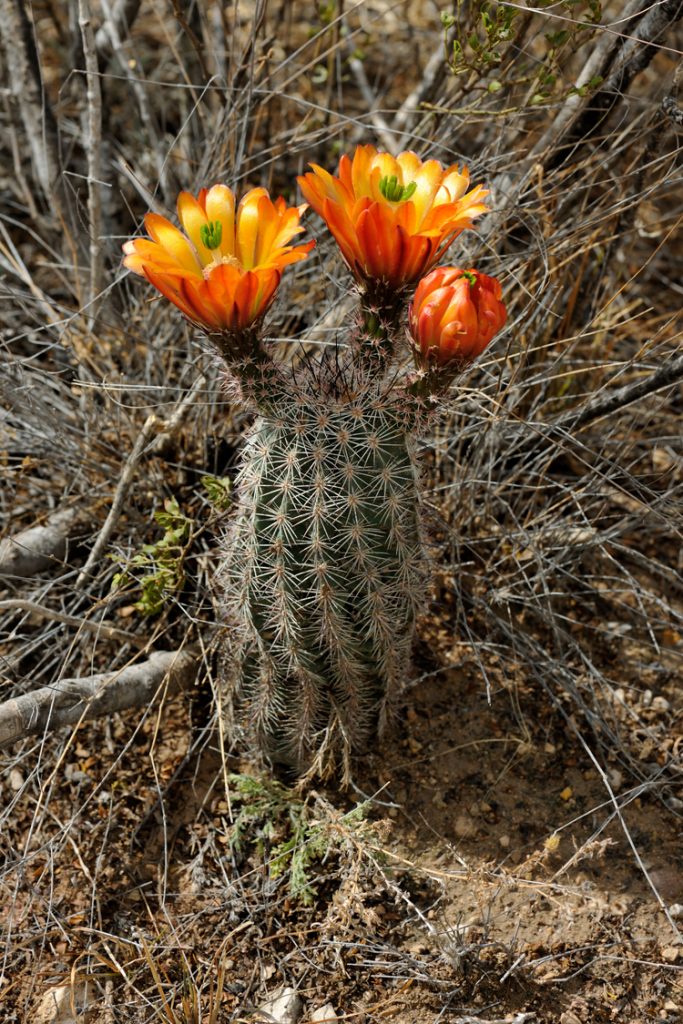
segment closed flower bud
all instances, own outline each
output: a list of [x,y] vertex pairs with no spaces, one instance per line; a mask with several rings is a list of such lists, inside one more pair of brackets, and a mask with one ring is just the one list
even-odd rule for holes
[[409,313],[410,330],[415,343],[419,361],[423,368],[431,367],[460,369],[476,359],[505,324],[507,314],[503,303],[500,282],[473,269],[465,270],[454,267],[442,267],[434,270],[419,282]]

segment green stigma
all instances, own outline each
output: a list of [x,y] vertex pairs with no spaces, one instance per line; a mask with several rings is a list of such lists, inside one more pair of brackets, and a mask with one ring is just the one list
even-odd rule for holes
[[460,278],[466,278],[472,288],[476,283],[477,278],[476,274],[470,271],[463,271],[460,276]]
[[210,221],[200,227],[200,238],[203,245],[210,250],[215,250],[220,246],[222,238],[222,225],[220,221]]
[[392,202],[399,202],[409,200],[417,189],[417,182],[410,182],[408,185],[404,186],[399,183],[396,175],[382,177],[379,182],[379,189],[384,198]]

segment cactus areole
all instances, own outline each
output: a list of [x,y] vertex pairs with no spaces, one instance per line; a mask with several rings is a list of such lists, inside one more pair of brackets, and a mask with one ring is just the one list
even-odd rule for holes
[[[420,525],[418,472],[414,440],[457,373],[492,339],[491,316],[478,311],[477,271],[453,269],[447,281],[465,279],[473,293],[456,302],[438,277],[433,288],[420,293],[419,318],[411,311],[411,337],[406,330],[406,309],[416,285],[428,273],[456,235],[484,210],[481,185],[468,193],[468,172],[405,152],[395,158],[366,145],[341,161],[338,178],[318,167],[300,180],[306,197],[327,222],[359,287],[359,310],[337,346],[275,362],[261,327],[285,266],[306,257],[312,244],[290,245],[304,208],[271,201],[264,189],[251,190],[236,209],[233,193],[224,185],[180,198],[179,215],[185,234],[155,214],[147,218],[150,237],[125,243],[126,265],[149,280],[205,332],[223,358],[233,395],[258,414],[241,455],[236,504],[228,524],[226,554],[219,574],[225,598],[223,668],[229,732],[233,741],[248,743],[272,764],[300,775],[348,773],[352,754],[368,748],[381,732],[389,703],[407,677],[417,614],[425,592],[427,568]],[[496,298],[496,330],[505,323],[504,307]]]

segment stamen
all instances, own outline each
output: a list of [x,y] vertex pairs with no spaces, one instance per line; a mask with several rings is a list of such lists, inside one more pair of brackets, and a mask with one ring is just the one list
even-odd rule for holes
[[379,182],[379,189],[384,198],[392,202],[401,202],[410,199],[417,189],[417,183],[413,181],[406,186],[399,184],[398,179],[396,175],[382,177]]
[[210,221],[200,227],[200,238],[203,245],[210,250],[215,250],[220,246],[222,239],[222,225],[220,221]]

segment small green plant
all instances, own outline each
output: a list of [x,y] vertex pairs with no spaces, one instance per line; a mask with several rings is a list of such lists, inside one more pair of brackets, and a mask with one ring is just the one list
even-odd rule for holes
[[274,880],[288,875],[288,889],[291,897],[306,906],[312,906],[318,891],[311,876],[313,866],[324,861],[347,841],[350,834],[369,834],[373,827],[365,820],[368,808],[368,802],[360,803],[345,814],[332,818],[308,798],[302,799],[293,791],[273,780],[263,780],[244,774],[232,774],[227,778],[235,790],[231,800],[240,808],[231,826],[230,847],[237,855],[244,855],[248,846],[253,847],[256,854],[265,864],[270,878]]
[[516,9],[504,3],[495,3],[488,0],[480,0],[477,9],[473,15],[473,26],[468,33],[464,33],[459,1],[457,7],[457,13],[442,12],[441,21],[447,33],[454,27],[456,31],[448,56],[451,70],[457,75],[473,71],[484,73],[503,60],[503,46],[513,38],[513,20],[518,13]]
[[602,6],[599,0],[539,0],[539,8],[550,8],[563,17],[562,29],[543,33],[546,51],[537,54],[532,65],[525,74],[511,79],[502,71],[499,77],[490,76],[504,61],[515,38],[516,21],[521,9],[493,0],[477,0],[465,10],[461,0],[456,0],[452,12],[442,12],[441,19],[444,29],[448,63],[455,76],[466,76],[466,90],[470,89],[487,76],[486,90],[491,94],[517,86],[526,86],[527,92],[523,105],[538,106],[574,95],[586,96],[603,81],[598,74],[580,86],[572,85],[563,79],[561,69],[566,55],[590,40],[600,23],[602,15]]
[[207,499],[214,508],[218,511],[225,511],[230,507],[232,498],[232,480],[228,477],[217,477],[210,475],[206,475],[201,478],[201,482],[206,492]]
[[[158,614],[163,608],[168,598],[182,587],[184,580],[183,561],[193,522],[180,509],[175,498],[164,501],[164,510],[154,513],[154,519],[164,530],[163,536],[155,542],[143,545],[142,551],[131,559],[125,570],[114,575],[111,589],[117,589],[135,581],[142,592],[134,607],[147,616]],[[139,575],[135,570],[143,570]]]

